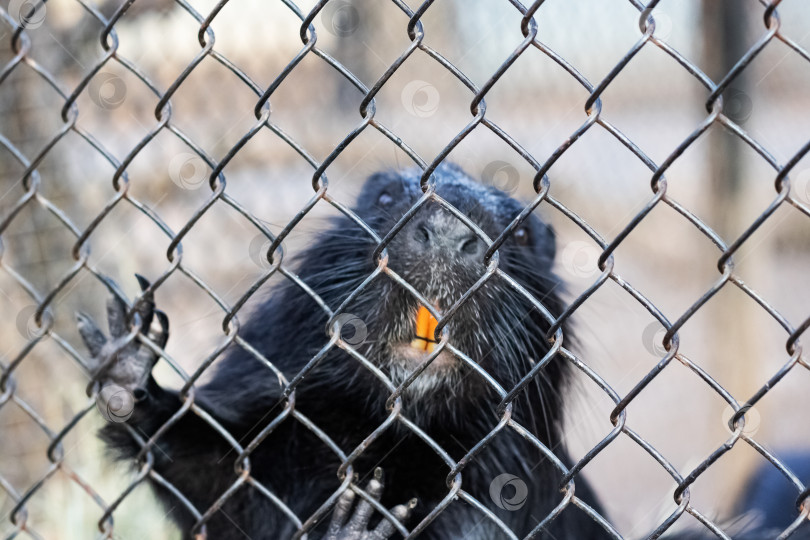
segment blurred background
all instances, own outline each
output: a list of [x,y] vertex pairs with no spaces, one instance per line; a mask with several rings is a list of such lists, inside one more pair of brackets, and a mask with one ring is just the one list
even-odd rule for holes
[[[127,160],[128,198],[114,204],[89,235],[87,266],[115,280],[132,299],[138,292],[135,271],[153,280],[170,269],[168,236],[148,214],[152,211],[176,234],[211,199],[210,167],[178,133],[217,163],[258,123],[253,111],[259,96],[246,82],[208,53],[173,92],[168,126],[154,112],[162,95],[200,55],[199,24],[217,5],[213,0],[136,0],[116,23],[113,58],[102,46],[102,21],[119,9],[118,1],[51,0],[26,19],[33,0],[0,0],[0,365],[5,382],[0,393],[0,535],[11,537],[16,529],[9,518],[18,498],[38,486],[25,505],[31,537],[74,539],[94,536],[103,510],[80,485],[85,481],[109,504],[133,478],[126,466],[109,464],[95,434],[103,422],[85,391],[89,378],[74,354],[84,355],[72,315],[79,309],[101,320],[107,289],[73,257],[77,237],[116,200],[116,167],[87,140],[93,140],[119,164]],[[224,167],[228,195],[277,234],[313,195],[313,166],[277,133],[293,140],[319,163],[363,120],[359,108],[364,95],[323,59],[310,52],[272,93],[270,121],[278,133],[261,128]],[[776,199],[774,168],[737,137],[715,123],[666,171],[669,197],[686,207],[730,245]],[[654,43],[647,43],[602,93],[602,116],[658,165],[707,117],[708,89]],[[765,310],[737,288],[728,284],[690,319],[680,331],[680,353],[705,370],[742,403],[789,361],[786,332]],[[717,282],[719,250],[691,222],[660,203],[616,249],[614,270],[674,322]],[[602,126],[593,125],[550,168],[551,194],[610,242],[653,197],[650,169]],[[587,90],[567,71],[535,47],[529,47],[486,95],[486,115],[542,164],[586,121]],[[725,113],[783,165],[810,139],[810,62],[774,38],[725,92]],[[629,405],[627,422],[685,475],[729,438],[729,405],[692,371],[675,360]],[[417,49],[377,93],[375,118],[429,163],[471,120],[472,92],[437,61]],[[664,356],[662,328],[637,301],[610,279],[577,310],[578,353],[622,397]],[[657,36],[716,82],[766,33],[763,5],[754,0],[662,0],[653,11]],[[536,13],[539,40],[597,86],[641,37],[638,9],[626,0],[547,0]],[[796,328],[810,315],[810,219],[784,203],[736,253],[734,272]],[[442,0],[423,15],[424,43],[447,58],[479,89],[522,42],[520,12],[506,1]],[[369,89],[410,45],[407,16],[394,2],[331,0],[313,20],[318,48],[340,62]],[[230,0],[212,20],[213,51],[231,61],[263,92],[302,49],[300,17],[284,2]],[[217,200],[184,237],[182,266],[203,281],[232,306],[267,269],[265,236],[234,207]],[[583,469],[624,537],[641,538],[675,509],[673,479],[631,439],[621,435]],[[173,323],[168,353],[190,372],[224,340],[221,308],[184,273],[177,271],[159,288],[157,301]],[[749,414],[745,432],[777,454],[810,447],[810,372],[799,364]],[[533,166],[487,128],[479,125],[448,156],[472,174],[528,202],[532,197]],[[381,168],[413,166],[406,152],[369,126],[326,168],[331,196],[350,205],[367,175]],[[747,476],[766,460],[741,441],[691,487],[692,504],[710,518],[728,516]],[[543,202],[536,211],[558,231],[558,269],[571,301],[596,281],[601,248],[565,215]],[[574,388],[565,428],[567,446],[577,459],[610,432],[611,401],[594,383],[582,376]],[[115,513],[116,538],[179,538],[143,485]],[[802,46],[810,45],[810,6],[800,0],[785,0],[779,5],[780,32]],[[291,257],[316,234],[335,210],[321,200],[284,242]],[[810,160],[804,158],[790,174],[793,198],[810,205]],[[57,290],[48,308],[54,324],[42,340],[35,315],[37,303],[20,278],[42,299]],[[49,436],[66,428],[61,466],[48,460]],[[34,197],[17,154],[32,162],[43,153]],[[77,116],[61,114],[66,98],[93,72],[76,99]],[[159,382],[177,388],[181,379],[161,362],[156,369]],[[12,22],[25,22],[24,48]],[[316,2],[299,1],[299,12],[309,14]],[[687,514],[677,526],[696,524]],[[267,295],[275,277],[257,295]]]

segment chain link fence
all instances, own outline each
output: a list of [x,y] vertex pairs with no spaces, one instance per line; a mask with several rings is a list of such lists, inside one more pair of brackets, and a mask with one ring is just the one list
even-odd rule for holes
[[[501,2],[484,5],[329,0],[256,6],[234,0],[203,2],[151,0],[93,3],[82,0],[13,0],[0,6],[0,183],[0,290],[4,291],[0,389],[0,490],[4,538],[171,537],[173,528],[146,488],[150,481],[165,487],[197,519],[192,532],[204,535],[208,521],[236,491],[248,484],[286,515],[300,536],[312,528],[345,489],[363,490],[350,474],[314,515],[296,515],[244,466],[260,439],[237,442],[194,399],[227,345],[240,344],[239,323],[253,302],[295,278],[293,255],[322,231],[324,219],[340,214],[359,220],[348,208],[361,180],[380,165],[419,166],[426,180],[444,160],[460,162],[482,180],[526,201],[525,209],[551,220],[559,236],[558,271],[571,286],[565,311],[551,324],[558,332],[569,319],[579,322],[583,352],[561,346],[558,353],[576,368],[583,390],[572,398],[563,433],[576,462],[570,468],[554,458],[566,482],[557,511],[577,505],[603,526],[608,537],[631,538],[694,526],[723,539],[732,535],[719,517],[742,486],[746,471],[767,463],[796,494],[791,523],[777,537],[790,538],[810,516],[807,484],[781,460],[780,447],[806,444],[808,363],[799,339],[809,326],[807,279],[810,205],[809,122],[810,57],[804,45],[808,11],[801,1],[599,3]],[[153,468],[156,440],[144,441],[136,475],[106,465],[96,437],[98,388],[72,316],[77,308],[97,316],[110,292],[132,305],[125,292],[134,271],[147,275],[175,330],[155,370],[160,382],[185,389],[183,406],[160,433],[187,415],[198,415],[230,441],[239,473],[211,508],[197,508]],[[397,421],[447,459],[447,471],[456,473],[443,500],[422,523],[397,523],[406,538],[460,499],[513,539],[516,535],[461,484],[465,466],[478,450],[457,459],[410,423],[398,397],[404,389],[391,384],[391,419],[368,436],[373,440]],[[267,425],[297,421],[334,451],[346,473],[363,451],[342,448],[294,407],[299,374],[274,372],[272,359],[260,358],[289,394]],[[375,369],[340,332],[354,323],[341,306],[321,306],[333,324],[323,346],[351,349],[360,369]],[[606,506],[604,517],[577,497],[574,487],[579,476],[589,477]],[[484,445],[503,428],[526,434],[507,409]],[[542,363],[518,387],[499,389],[506,404],[542,370]],[[488,249],[492,253],[516,227],[516,221]],[[501,477],[500,490],[521,478]],[[401,280],[380,262],[377,271]],[[493,257],[490,272],[504,274]]]

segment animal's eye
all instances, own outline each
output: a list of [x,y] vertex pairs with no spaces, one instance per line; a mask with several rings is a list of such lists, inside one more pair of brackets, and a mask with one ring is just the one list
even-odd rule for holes
[[378,204],[382,206],[387,206],[393,203],[393,197],[389,194],[386,192],[384,192],[378,196]]
[[529,230],[525,227],[520,227],[513,232],[513,237],[518,244],[524,246],[529,244],[530,238]]

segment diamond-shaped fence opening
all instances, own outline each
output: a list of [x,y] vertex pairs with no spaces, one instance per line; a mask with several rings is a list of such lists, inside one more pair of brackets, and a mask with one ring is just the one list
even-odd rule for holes
[[[808,363],[801,339],[810,324],[810,206],[809,7],[800,0],[608,0],[514,2],[322,0],[318,2],[9,0],[0,5],[0,304],[0,503],[3,538],[160,538],[187,537],[322,537],[336,503],[345,492],[370,501],[394,536],[439,538],[628,538],[694,534],[701,538],[798,538],[808,534]],[[440,307],[394,262],[396,247],[419,216],[438,204],[448,219],[483,241],[480,273]],[[106,385],[113,362],[99,366],[81,342],[74,312],[100,320],[110,294],[131,307],[116,350],[150,350],[158,359],[153,373],[170,404],[144,421],[142,395]],[[358,317],[371,291],[394,291],[437,318],[436,350],[407,372],[370,354],[381,321]],[[532,214],[539,215],[556,230],[555,272],[564,286],[550,296],[524,286],[506,254]],[[433,183],[449,162],[519,201],[522,208],[489,235],[470,208],[455,207]],[[413,169],[422,191],[411,208],[381,231],[352,208],[365,179],[377,171]],[[510,380],[490,372],[478,352],[454,344],[452,326],[471,312],[481,322],[474,331],[508,352]],[[353,384],[376,388],[374,416],[351,416],[340,389]],[[280,334],[261,325],[276,323],[274,297],[319,323]],[[172,323],[168,344],[140,329],[150,295]],[[450,358],[465,370],[458,395],[434,384],[430,365]],[[734,518],[752,498],[790,492],[773,515]],[[118,446],[133,448],[119,468],[95,434],[104,425],[117,427]],[[398,482],[420,500],[409,519],[385,507]],[[435,464],[390,471],[384,458],[396,451],[431,457]],[[216,371],[235,350],[255,368],[227,379]],[[387,477],[381,505],[369,497],[368,477],[379,464]],[[427,427],[424,410],[441,399],[452,417]],[[487,325],[486,308],[504,312],[513,323],[505,334]],[[464,384],[493,398],[479,408],[464,407]],[[341,249],[370,253],[363,271],[342,262]],[[542,358],[521,358],[520,339],[539,344]],[[308,356],[292,371],[281,357],[306,350]],[[570,371],[571,383],[553,388],[553,370]],[[238,412],[250,409],[260,419],[245,428]],[[311,383],[331,376],[340,379],[313,393]],[[139,291],[133,272],[148,277],[148,290]],[[342,371],[323,368],[339,356]],[[212,406],[211,380],[221,405]]]

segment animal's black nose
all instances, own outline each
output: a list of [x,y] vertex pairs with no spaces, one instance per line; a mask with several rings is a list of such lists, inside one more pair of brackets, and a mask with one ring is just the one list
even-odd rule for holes
[[417,217],[412,224],[411,235],[412,245],[415,252],[423,254],[430,252],[446,255],[457,255],[467,259],[481,261],[487,247],[483,241],[469,228],[462,222],[450,214],[444,215],[438,211],[422,218]]

